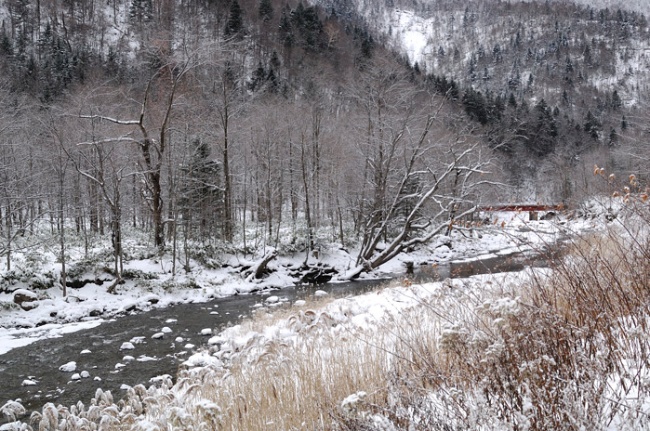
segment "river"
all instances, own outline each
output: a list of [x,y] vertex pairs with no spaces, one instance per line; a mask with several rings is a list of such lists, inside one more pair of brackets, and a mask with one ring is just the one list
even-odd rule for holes
[[[248,317],[264,299],[258,295],[243,295],[216,299],[206,303],[181,304],[122,317],[105,322],[94,328],[71,333],[59,338],[42,340],[24,347],[14,349],[0,356],[0,406],[9,400],[19,399],[28,411],[39,410],[47,402],[69,406],[81,401],[88,404],[98,388],[111,391],[116,400],[123,395],[123,385],[149,384],[152,378],[163,375],[175,376],[179,365],[196,349],[206,344],[210,336],[200,334],[205,329],[211,329],[215,333]],[[483,273],[517,271],[529,265],[544,266],[548,259],[532,253],[518,253],[469,262],[451,263],[418,268],[412,277],[419,281],[441,280],[447,278],[461,278]],[[386,284],[385,280],[371,280],[318,286],[318,290],[323,290],[335,297],[355,295],[379,288]],[[312,286],[296,286],[271,292],[288,304],[314,295],[316,288]],[[71,362],[76,362],[76,372],[88,377],[71,380],[72,372],[61,372],[58,367]],[[123,349],[123,343],[132,343],[132,349]],[[34,381],[35,385],[22,385],[26,380]]]

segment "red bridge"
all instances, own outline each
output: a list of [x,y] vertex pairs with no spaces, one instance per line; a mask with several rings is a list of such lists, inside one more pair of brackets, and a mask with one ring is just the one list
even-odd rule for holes
[[531,212],[554,211],[561,211],[567,208],[562,204],[553,205],[535,204],[505,204],[503,205],[496,205],[481,207],[478,208],[478,211],[483,212]]

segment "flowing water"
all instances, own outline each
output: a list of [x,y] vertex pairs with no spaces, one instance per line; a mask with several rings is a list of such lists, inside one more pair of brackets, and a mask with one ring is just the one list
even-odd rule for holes
[[[19,399],[29,411],[38,410],[47,402],[69,406],[79,401],[88,404],[98,388],[111,391],[116,400],[123,395],[122,385],[149,384],[152,378],[163,375],[175,376],[179,365],[196,349],[207,343],[209,336],[200,334],[203,329],[209,328],[216,332],[250,315],[264,298],[257,295],[244,295],[218,299],[205,303],[181,304],[131,315],[105,322],[94,328],[71,333],[60,338],[42,340],[0,355],[0,406],[9,400]],[[502,256],[470,262],[418,267],[413,276],[417,281],[441,280],[447,278],[460,278],[478,274],[520,270],[529,265],[544,265],[548,260],[535,254],[518,253],[508,256]],[[375,280],[322,285],[317,288],[326,291],[332,296],[338,297],[359,294],[382,287],[387,281]],[[282,289],[272,292],[288,303],[313,296],[316,287],[301,286]],[[71,381],[72,372],[59,371],[59,367],[72,361],[76,362],[76,374],[86,370],[90,376]],[[171,329],[160,338],[151,338],[155,334],[160,334],[164,327]],[[125,350],[121,349],[124,342],[132,342],[133,349]],[[32,386],[21,385],[28,379],[38,382]],[[91,352],[82,354],[85,349]]]

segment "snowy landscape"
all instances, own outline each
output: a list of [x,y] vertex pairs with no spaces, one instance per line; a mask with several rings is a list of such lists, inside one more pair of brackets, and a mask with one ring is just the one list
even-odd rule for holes
[[328,431],[531,430],[650,430],[650,337],[650,231],[647,121],[650,116],[650,8],[648,1],[350,0],[227,0],[223,1],[83,0],[5,0],[0,7],[0,430],[317,430]]
[[[595,247],[592,237],[627,236],[635,232],[645,234],[647,206],[625,208],[619,201],[604,200],[585,203],[580,212],[559,214],[551,221],[530,221],[528,213],[492,213],[492,224],[474,230],[472,235],[456,234],[437,247],[401,255],[393,264],[365,277],[393,276],[393,282],[370,293],[329,299],[324,288],[314,287],[305,299],[287,299],[285,287],[296,282],[286,271],[302,260],[283,256],[270,268],[277,274],[262,282],[247,282],[233,271],[197,270],[192,277],[195,289],[180,288],[190,280],[187,275],[172,276],[147,260],[129,261],[127,266],[156,276],[157,285],[135,281],[123,283],[114,294],[106,294],[101,286],[91,283],[69,294],[73,301],[62,298],[60,286],[41,291],[28,309],[3,307],[2,352],[48,337],[59,337],[124,316],[176,303],[202,303],[218,297],[237,294],[253,297],[252,317],[219,331],[209,325],[187,337],[174,318],[161,321],[161,325],[111,346],[122,359],[114,365],[117,375],[137,362],[156,364],[157,358],[142,354],[144,343],[160,340],[174,341],[183,358],[178,375],[156,375],[135,385],[122,384],[118,391],[102,391],[102,380],[92,368],[80,369],[75,361],[52,365],[52,371],[67,377],[69,385],[92,386],[94,397],[64,406],[46,402],[41,412],[29,413],[19,400],[3,400],[2,411],[7,421],[0,430],[26,429],[25,413],[48,429],[63,427],[110,429],[144,429],[220,427],[227,429],[291,429],[297,417],[304,425],[328,428],[329,421],[308,406],[323,388],[291,385],[292,377],[321,370],[328,396],[335,401],[333,422],[376,429],[400,429],[401,420],[415,421],[422,430],[445,422],[489,429],[510,429],[511,424],[529,426],[539,402],[531,390],[520,416],[499,419],[499,406],[478,394],[465,393],[462,404],[449,403],[457,396],[442,389],[429,393],[414,411],[400,411],[402,393],[397,380],[387,386],[372,379],[384,379],[406,363],[427,359],[418,355],[454,354],[454,344],[466,337],[484,337],[515,324],[530,300],[527,285],[562,279],[570,265],[580,266],[585,255],[571,253],[568,263],[548,262],[554,269],[528,267],[523,272],[508,272],[422,283],[402,273],[406,260],[423,267],[441,267],[452,260],[478,263],[494,257],[520,254],[543,255],[559,247]],[[640,429],[647,425],[646,408],[631,386],[648,375],[644,367],[635,370],[636,376],[610,378],[631,379],[628,387],[623,381],[609,385],[603,397],[635,403],[639,407],[599,411],[598,420],[609,416],[612,425],[602,429]],[[261,415],[244,413],[250,396],[262,403],[267,390],[272,390],[277,404],[271,408],[285,413],[271,418],[263,406]],[[343,274],[350,263],[340,252],[322,253],[318,258]],[[499,353],[508,338],[486,346],[486,360]],[[24,375],[23,388],[38,388],[38,377]],[[93,356],[91,344],[71,357]],[[555,361],[549,351],[535,367],[545,370],[544,361]],[[30,290],[17,281],[13,295]],[[419,343],[435,343],[426,347],[440,352],[422,351]],[[2,304],[12,303],[12,294],[3,294]],[[52,316],[51,310],[65,310],[65,314]],[[364,377],[348,374],[358,368]],[[215,305],[210,315],[224,310]],[[244,394],[231,398],[233,390]],[[197,351],[191,341],[203,346]],[[380,407],[387,400],[392,407]],[[102,314],[90,316],[98,308]],[[56,270],[55,262],[47,269]],[[160,287],[166,282],[174,287]]]

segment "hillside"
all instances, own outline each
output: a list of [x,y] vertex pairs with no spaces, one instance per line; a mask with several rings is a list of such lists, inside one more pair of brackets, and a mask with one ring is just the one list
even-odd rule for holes
[[38,244],[34,227],[46,220],[59,235],[63,252],[66,228],[86,237],[111,234],[114,240],[116,274],[121,271],[123,225],[149,232],[156,248],[184,249],[188,261],[191,242],[264,253],[264,247],[281,245],[280,232],[291,231],[291,246],[281,252],[310,252],[326,241],[360,247],[351,277],[382,265],[406,248],[415,247],[462,224],[483,203],[533,201],[577,205],[585,196],[617,186],[592,180],[594,164],[625,177],[634,172],[643,180],[647,151],[642,145],[647,115],[649,30],[646,18],[638,12],[556,3],[458,2],[438,1],[425,3],[325,1],[314,4],[248,0],[227,2],[126,0],[53,2],[12,0],[0,5],[1,143],[2,251],[9,271],[16,237],[26,235]]

